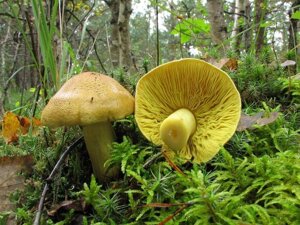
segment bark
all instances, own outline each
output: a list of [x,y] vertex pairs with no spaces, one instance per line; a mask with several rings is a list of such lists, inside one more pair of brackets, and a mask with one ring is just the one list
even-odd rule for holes
[[155,9],[155,14],[156,20],[155,18],[156,30],[156,65],[157,67],[160,63],[160,45],[159,34],[160,36],[159,29],[159,13],[158,4],[158,0],[156,0]]
[[[177,39],[174,35],[170,35],[168,39],[168,48],[170,53],[168,54],[167,55],[168,59],[173,61],[177,54],[177,49],[178,37]],[[177,18],[171,15],[170,16],[167,22],[168,26],[168,30],[173,30],[176,26],[177,22]],[[169,10],[172,11],[176,10],[176,6],[177,7],[173,0],[169,1]],[[180,50],[182,49],[182,45],[179,41],[180,45]]]
[[[299,10],[300,4],[300,0],[295,0],[297,1],[294,1],[288,13],[289,15],[290,20],[289,29],[288,48],[290,51],[294,51],[295,52],[290,59],[295,61],[296,63],[297,61],[297,57],[299,54],[299,48],[295,47],[298,45],[297,35],[298,31],[298,20],[292,18],[292,14]],[[290,66],[290,72],[292,73],[296,73],[297,64],[293,66]]]
[[245,16],[246,18],[245,11],[245,5],[246,1],[244,0],[235,0],[234,17],[234,21],[233,30],[231,35],[232,41],[231,45],[235,52],[238,54],[240,53],[240,44],[241,46],[242,37],[241,32],[243,32],[245,27]]
[[[37,64],[38,68],[31,67],[29,72],[30,76],[28,76],[28,72],[26,75],[25,73],[25,80],[29,80],[28,81],[24,83],[27,83],[26,87],[27,89],[29,85],[31,87],[35,87],[38,85],[39,81],[39,76],[41,73],[42,67],[43,69],[41,55],[40,50],[38,46],[39,46],[38,36],[36,32],[31,19],[29,19],[33,16],[29,13],[31,12],[28,7],[28,9],[24,11],[26,17],[27,25],[29,29],[31,45],[32,50],[34,59],[31,59],[37,62]],[[28,51],[28,54],[26,54],[24,55],[28,56],[30,55]],[[25,69],[24,72],[26,72],[29,70]],[[24,31],[26,29],[25,25],[24,27]],[[27,63],[26,61],[25,59],[25,63]],[[26,65],[27,64],[23,65],[26,66]]]
[[299,10],[300,4],[300,0],[295,0],[297,1],[294,1],[291,7],[291,8],[288,13],[289,15],[290,20],[289,29],[289,37],[288,46],[290,50],[295,48],[296,45],[297,47],[298,42],[297,38],[298,26],[297,28],[298,22],[298,20],[296,19],[291,18],[292,14]]
[[129,25],[129,21],[132,10],[132,0],[109,0],[111,1],[105,0],[106,3],[109,7],[111,12],[111,29],[110,44],[111,48],[110,50],[112,59],[112,63],[114,67],[122,67],[127,70],[131,68],[133,63],[132,64],[131,49],[130,36]]
[[[38,35],[33,24],[33,17],[30,6],[24,7],[24,3],[19,4],[20,10],[20,14],[23,19],[23,31],[28,34],[27,38],[28,38],[30,46],[21,43],[25,43],[20,31],[20,38],[15,39],[16,46],[20,44],[19,54],[24,54],[23,60],[17,60],[12,69],[11,73],[14,73],[19,66],[24,68],[18,73],[17,73],[15,81],[17,86],[22,90],[27,89],[31,87],[35,87],[38,85],[40,76],[40,68],[42,67],[41,58],[39,50]],[[35,68],[34,66],[29,67],[27,66],[31,64],[35,64]]]
[[249,51],[251,47],[252,33],[253,35],[252,29],[250,29],[251,25],[251,4],[249,0],[245,0],[245,10],[246,20],[245,27],[244,40],[244,44],[246,52],[250,52]]
[[265,0],[255,0],[255,10],[256,14],[255,16],[256,32],[255,47],[256,55],[259,55],[264,45],[265,33],[265,27],[260,26],[265,19],[266,9],[267,5],[267,1]]
[[227,28],[225,22],[223,4],[224,4],[222,0],[207,0],[207,4],[208,18],[209,21],[211,26],[211,30],[212,38],[215,44],[218,45],[222,45],[224,50],[226,50],[226,46],[223,45],[223,43],[224,39],[225,41],[227,37]]
[[9,21],[7,25],[7,29],[6,34],[3,41],[2,41],[0,46],[1,48],[1,76],[0,74],[1,79],[1,83],[0,100],[0,116],[1,118],[4,113],[4,101],[6,97],[6,80],[8,79],[6,74],[7,72],[7,62],[6,57],[7,45],[9,38],[11,34],[11,21]]

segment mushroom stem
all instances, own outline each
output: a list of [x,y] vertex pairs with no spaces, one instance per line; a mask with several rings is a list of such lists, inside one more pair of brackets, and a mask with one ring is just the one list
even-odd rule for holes
[[191,135],[195,132],[196,126],[196,120],[193,114],[190,110],[183,108],[181,108],[176,111],[167,117],[162,123],[160,127],[160,136],[164,143],[170,148],[174,151],[177,152],[181,150],[187,143],[187,142]]
[[111,124],[108,120],[107,122],[103,122],[97,123],[91,125],[83,126],[83,133],[89,156],[91,161],[94,174],[99,181],[104,181],[114,176],[118,173],[118,168],[110,168],[108,171],[104,164],[110,157],[110,146],[114,139],[114,132]]

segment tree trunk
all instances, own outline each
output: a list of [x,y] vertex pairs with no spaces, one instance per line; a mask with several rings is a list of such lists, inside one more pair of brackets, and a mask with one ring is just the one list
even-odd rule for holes
[[1,119],[4,113],[4,103],[6,96],[6,86],[8,77],[7,74],[8,69],[7,71],[8,64],[6,59],[7,59],[6,53],[7,51],[7,45],[9,38],[11,34],[11,21],[9,21],[7,25],[6,35],[5,35],[4,39],[1,43],[0,47],[1,55],[1,69],[0,73],[1,81],[0,100],[0,117]]
[[105,4],[106,3],[110,9],[111,13],[111,36],[110,38],[111,48],[110,50],[112,59],[112,63],[114,67],[122,67],[126,70],[130,69],[132,66],[131,47],[130,38],[129,25],[129,21],[132,10],[132,5],[131,7],[132,0],[105,0]]
[[251,47],[252,33],[253,35],[252,29],[250,29],[251,25],[251,5],[250,0],[245,0],[245,12],[246,20],[245,27],[244,40],[244,44],[246,52],[250,52],[249,51]]
[[256,55],[259,55],[264,45],[265,33],[265,27],[261,26],[262,23],[265,19],[266,9],[267,5],[267,1],[265,0],[255,0],[255,10],[256,14],[255,17],[255,21],[254,21],[257,28],[256,27],[256,32],[255,47]]
[[244,0],[235,0],[234,17],[234,21],[233,30],[231,35],[232,41],[231,45],[235,52],[238,54],[240,53],[240,47],[242,39],[242,37],[241,32],[244,31],[245,25],[245,5],[246,1]]
[[[294,52],[294,54],[289,54],[291,55],[289,59],[294,61],[297,62],[297,57],[299,53],[299,48],[295,47],[298,45],[297,35],[298,31],[298,20],[292,18],[292,14],[299,10],[300,2],[300,0],[295,0],[297,1],[294,1],[288,14],[289,14],[290,21],[289,28],[288,48],[288,49]],[[296,64],[295,66],[291,66],[290,70],[292,73],[296,73]]]
[[225,22],[223,5],[223,1],[221,0],[207,0],[207,4],[208,18],[209,21],[211,26],[211,30],[212,38],[215,44],[224,46],[223,47],[224,51],[225,54],[226,48],[227,47],[223,45],[223,41],[226,40],[227,36],[227,28]]

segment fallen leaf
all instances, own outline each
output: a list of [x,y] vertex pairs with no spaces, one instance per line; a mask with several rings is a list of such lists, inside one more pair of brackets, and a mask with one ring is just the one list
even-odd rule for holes
[[267,125],[274,122],[277,118],[278,118],[279,114],[278,112],[273,112],[267,117],[263,117],[258,119],[256,123],[261,126]]
[[281,66],[284,67],[292,66],[296,64],[296,62],[292,60],[286,60],[285,62],[281,63]]
[[32,134],[35,134],[37,130],[36,128],[41,126],[41,122],[39,119],[35,118],[34,117],[30,119],[26,117],[24,117],[18,116],[11,112],[7,112],[4,116],[3,118],[2,125],[2,135],[5,140],[6,143],[9,144],[17,142],[19,138],[19,135],[26,135],[29,131],[30,127],[32,127]]
[[258,125],[262,126],[267,125],[273,122],[278,118],[279,114],[278,112],[271,112],[268,117],[263,117],[264,113],[265,112],[260,112],[256,114],[251,116],[244,114],[242,114],[237,128],[237,131],[242,131],[253,128],[254,125]]
[[31,123],[29,119],[26,117],[19,117],[20,127],[21,132],[23,135],[28,133]]
[[253,126],[259,118],[261,118],[263,114],[263,112],[260,112],[256,114],[252,116],[251,116],[244,114],[241,115],[239,123],[237,129],[237,131],[242,131],[247,129]]
[[221,69],[227,69],[231,71],[236,70],[238,66],[238,61],[236,59],[232,58],[224,58],[222,59],[218,62],[217,67]]
[[220,69],[227,69],[231,71],[233,71],[237,69],[238,67],[238,63],[237,59],[233,58],[223,58],[218,61],[217,60],[212,58],[208,58],[206,61]]
[[238,60],[234,58],[230,58],[224,65],[222,68],[227,69],[231,71],[237,70],[238,66]]
[[14,209],[14,205],[10,202],[9,198],[10,194],[16,191],[17,190],[23,190],[24,186],[24,177],[20,175],[21,172],[26,171],[31,171],[33,164],[33,158],[30,154],[26,156],[2,157],[0,159],[0,212],[13,210]]
[[20,130],[20,123],[17,117],[14,113],[10,112],[8,112],[4,115],[2,123],[2,135],[6,143],[13,143],[18,141],[18,133]]
[[41,121],[39,119],[35,118],[34,117],[30,119],[26,117],[19,117],[20,124],[21,128],[21,131],[23,135],[27,134],[29,131],[30,127],[32,127],[32,133],[36,133],[37,127],[41,126]]

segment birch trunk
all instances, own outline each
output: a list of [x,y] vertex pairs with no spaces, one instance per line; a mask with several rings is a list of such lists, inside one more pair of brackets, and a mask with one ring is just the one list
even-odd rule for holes
[[[299,10],[300,0],[295,0],[297,1],[294,1],[288,13],[289,15],[290,20],[289,29],[288,48],[290,51],[294,51],[295,53],[291,59],[297,62],[297,60],[299,53],[299,48],[295,47],[298,45],[297,35],[298,31],[298,20],[292,18],[293,13],[294,13]],[[296,73],[296,65],[292,66],[291,66],[290,70],[292,73]]]
[[110,44],[111,48],[110,49],[112,61],[112,65],[115,67],[123,67],[126,71],[132,67],[131,47],[130,38],[129,25],[129,21],[132,10],[132,0],[109,0],[111,1],[105,0],[106,4],[109,6],[111,13],[111,29]]
[[0,43],[1,59],[1,69],[0,73],[1,81],[0,100],[0,116],[1,118],[4,113],[4,103],[6,95],[6,90],[5,92],[6,86],[6,80],[8,79],[7,72],[7,66],[8,68],[7,61],[7,51],[7,43],[11,34],[11,21],[9,21],[7,25],[6,35],[5,36],[4,40]]
[[224,4],[222,0],[207,0],[208,19],[211,25],[211,30],[212,38],[215,44],[218,45],[222,45],[225,53],[226,49],[226,47],[223,43],[224,39],[225,41],[227,37],[227,28],[225,22],[223,4]]
[[240,47],[243,35],[239,34],[243,31],[244,31],[245,25],[245,5],[246,1],[244,0],[235,0],[234,20],[233,30],[231,36],[232,40],[231,45],[235,52],[239,53],[240,51]]
[[249,51],[251,47],[252,33],[253,35],[252,29],[250,29],[251,25],[251,4],[249,0],[245,0],[245,10],[246,20],[245,27],[244,40],[244,44],[246,52],[250,52]]

